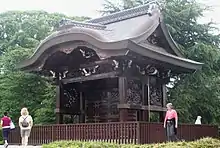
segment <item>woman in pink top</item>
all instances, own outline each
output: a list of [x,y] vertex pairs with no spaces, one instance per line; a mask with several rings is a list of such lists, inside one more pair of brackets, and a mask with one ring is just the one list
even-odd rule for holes
[[164,121],[164,128],[166,129],[166,133],[168,141],[176,141],[177,139],[176,135],[177,133],[178,117],[176,110],[173,109],[172,103],[168,103],[167,106],[167,110],[166,115]]
[[2,119],[1,117],[1,122],[3,137],[5,143],[4,146],[6,148],[8,147],[8,138],[10,131],[10,126],[11,120],[9,116],[8,118],[8,113],[6,112],[4,112],[4,115]]

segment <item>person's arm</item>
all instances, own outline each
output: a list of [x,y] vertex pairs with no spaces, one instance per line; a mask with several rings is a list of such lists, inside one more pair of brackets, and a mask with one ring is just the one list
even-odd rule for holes
[[29,115],[30,120],[29,118],[30,122],[30,126],[32,129],[33,123],[33,118],[30,116]]
[[21,122],[21,116],[19,119],[19,124],[18,122],[20,129],[22,127]]
[[2,119],[1,122],[1,128],[3,124],[3,123]]
[[165,116],[164,123],[164,129],[166,126],[167,115],[167,111]]
[[179,127],[178,126],[178,115],[176,111],[174,110],[175,123],[175,128]]

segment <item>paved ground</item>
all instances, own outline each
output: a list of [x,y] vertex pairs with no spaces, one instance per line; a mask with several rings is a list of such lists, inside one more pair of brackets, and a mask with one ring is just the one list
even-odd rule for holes
[[[19,145],[15,146],[17,145],[9,145],[8,148],[22,148],[22,146],[17,146]],[[28,146],[25,148],[43,148],[40,146]],[[2,145],[0,145],[0,148],[4,148],[4,146]]]

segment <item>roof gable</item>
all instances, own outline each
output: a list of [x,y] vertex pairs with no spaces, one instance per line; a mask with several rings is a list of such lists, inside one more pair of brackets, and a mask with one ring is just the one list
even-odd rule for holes
[[121,21],[128,19],[130,19],[134,17],[137,17],[141,15],[150,15],[152,14],[152,10],[156,8],[157,7],[157,3],[155,2],[152,2],[148,3],[148,4],[137,7],[130,9],[129,9],[112,14],[105,16],[89,20],[89,21],[86,22],[90,23],[101,24],[105,25]]
[[[30,59],[24,62],[19,64],[18,68],[29,69],[36,67],[38,71],[46,59],[52,54],[65,48],[69,49],[71,45],[71,52],[77,47],[81,45],[93,49],[93,47],[101,59],[105,59],[114,56],[126,56],[129,51],[135,52],[139,54],[148,58],[154,58],[162,62],[167,62],[171,64],[176,65],[190,69],[198,69],[198,67],[201,67],[201,63],[197,63],[180,57],[182,56],[178,49],[176,44],[170,35],[163,21],[160,10],[157,4],[153,3],[150,3],[145,5],[113,14],[95,19],[90,20],[86,22],[77,22],[70,20],[65,20],[61,22],[61,27],[41,42],[41,44],[37,47],[36,51]],[[162,56],[164,59],[162,60]]]
[[[118,41],[122,40],[129,39],[138,44],[152,44],[159,47],[164,48],[164,52],[166,52],[180,57],[184,57],[183,56],[174,40],[172,38],[163,20],[163,18],[159,9],[157,2],[151,2],[144,5],[130,9],[119,12],[109,15],[98,18],[92,19],[85,22],[90,24],[97,25],[102,25],[102,28],[106,28],[101,31],[100,31],[102,35],[110,41]],[[154,38],[155,34],[159,36],[159,39],[157,36],[157,44],[152,43],[152,39]]]

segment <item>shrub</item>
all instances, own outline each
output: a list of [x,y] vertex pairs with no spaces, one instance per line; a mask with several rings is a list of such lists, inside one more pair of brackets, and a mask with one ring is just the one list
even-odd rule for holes
[[216,139],[209,138],[206,138],[191,142],[185,142],[185,141],[173,143],[167,143],[151,144],[141,145],[125,144],[119,145],[119,144],[100,142],[90,142],[72,141],[57,141],[49,144],[43,145],[43,148],[187,148],[215,148],[220,147],[220,140]]
[[0,145],[4,143],[3,138],[2,132],[2,128],[0,128]]

